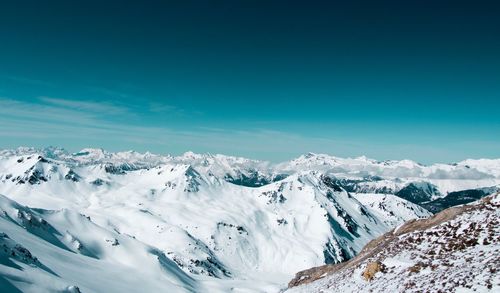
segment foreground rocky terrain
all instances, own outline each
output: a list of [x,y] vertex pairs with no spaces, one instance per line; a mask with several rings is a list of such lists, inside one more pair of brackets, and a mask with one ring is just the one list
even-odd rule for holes
[[500,285],[500,195],[495,194],[472,204],[447,209],[427,219],[412,220],[399,227],[368,243],[356,257],[344,263],[318,267],[299,272],[289,284],[290,288],[287,292],[437,292],[498,292]]

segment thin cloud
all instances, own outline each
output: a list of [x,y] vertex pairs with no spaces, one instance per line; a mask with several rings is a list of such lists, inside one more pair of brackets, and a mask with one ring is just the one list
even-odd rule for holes
[[29,121],[42,121],[63,122],[67,124],[91,124],[95,122],[94,115],[86,112],[78,111],[74,109],[69,109],[57,107],[50,105],[43,105],[4,98],[0,98],[0,113],[3,118],[16,119],[23,119]]
[[182,111],[178,108],[174,106],[168,104],[156,103],[150,103],[149,106],[149,111],[152,112],[156,113],[173,112],[179,112]]
[[146,127],[132,123],[117,123],[107,120],[105,116],[91,114],[92,110],[106,111],[110,110],[100,104],[90,104],[51,98],[47,98],[44,105],[34,103],[0,98],[0,135],[5,138],[44,139],[51,144],[84,139],[86,144],[99,144],[105,142],[112,142],[130,146],[139,144],[159,148],[177,149],[240,155],[245,155],[263,153],[278,153],[282,155],[298,152],[297,148],[309,148],[315,144],[315,139],[310,140],[300,136],[278,131],[260,129],[242,130],[229,130],[202,128],[197,128],[189,130],[177,129],[172,129],[165,127]]
[[[41,104],[10,99],[0,98],[0,136],[3,142],[11,141],[31,143],[37,140],[47,145],[72,143],[81,147],[89,145],[99,145],[103,147],[122,147],[159,152],[187,151],[219,153],[258,158],[266,158],[273,161],[285,160],[307,152],[328,153],[340,156],[363,155],[380,159],[398,159],[397,154],[417,153],[422,151],[433,157],[451,161],[461,157],[459,153],[449,148],[431,148],[423,144],[392,144],[389,149],[382,141],[350,141],[344,138],[336,139],[332,137],[318,137],[263,128],[227,129],[204,126],[189,129],[177,128],[173,129],[165,126],[151,127],[144,126],[132,119],[120,123],[107,119],[108,115],[97,115],[89,109],[95,110],[95,106],[75,104],[61,106],[61,102]],[[492,143],[489,148],[493,152],[498,149],[498,143]],[[456,149],[473,147],[461,143]],[[368,152],[366,147],[369,142],[370,148]]]
[[24,84],[40,86],[53,87],[54,85],[53,83],[42,80],[37,79],[33,79],[20,76],[10,76],[6,75],[2,77],[15,82]]
[[200,115],[204,114],[200,111],[187,111],[181,108],[168,104],[155,102],[151,102],[148,106],[150,106],[148,108],[149,112],[153,113],[162,114],[167,114],[180,117],[186,117],[196,115]]
[[39,100],[45,103],[55,106],[59,107],[72,109],[85,111],[94,112],[106,114],[115,115],[125,114],[129,112],[128,108],[117,105],[107,102],[83,101],[77,101],[73,100],[56,98],[48,97],[39,97]]
[[121,98],[128,98],[131,96],[127,93],[126,93],[116,90],[102,87],[90,86],[85,87],[90,91],[97,93],[103,94],[114,98],[120,97]]

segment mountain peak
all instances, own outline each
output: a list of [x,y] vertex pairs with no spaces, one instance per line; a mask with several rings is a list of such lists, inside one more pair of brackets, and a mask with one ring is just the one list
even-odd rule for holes
[[98,159],[103,158],[109,153],[104,150],[105,149],[99,148],[85,148],[77,152],[72,154],[73,156],[84,157],[89,157]]

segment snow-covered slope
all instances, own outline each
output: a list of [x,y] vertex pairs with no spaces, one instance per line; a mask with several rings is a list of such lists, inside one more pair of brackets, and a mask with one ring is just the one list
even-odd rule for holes
[[140,290],[148,291],[193,292],[198,291],[195,281],[170,260],[158,249],[143,243],[130,236],[105,229],[97,225],[87,216],[65,209],[55,211],[51,210],[36,210],[20,205],[4,196],[0,196],[0,286],[2,292],[80,292],[130,292]]
[[448,209],[428,219],[410,222],[370,242],[357,257],[343,264],[315,268],[301,272],[289,284],[293,287],[285,292],[434,292],[498,292],[500,288],[500,258],[499,254],[500,242],[500,194],[495,194],[473,204]]
[[[41,236],[7,219],[1,223],[0,232],[8,234],[7,243],[24,246],[43,264],[55,272],[63,271],[76,272],[82,265],[90,272],[98,265],[111,287],[115,281],[125,288],[132,288],[136,283],[111,276],[127,270],[126,276],[144,263],[150,266],[140,277],[151,282],[151,288],[174,292],[182,290],[220,292],[232,291],[273,292],[282,288],[297,271],[327,263],[338,263],[354,257],[370,240],[411,219],[429,217],[430,213],[419,206],[389,193],[410,190],[404,194],[423,195],[428,200],[441,197],[448,191],[468,186],[491,186],[499,183],[494,164],[476,164],[481,167],[438,165],[427,167],[409,161],[379,162],[365,158],[345,159],[311,154],[278,165],[241,158],[219,155],[186,153],[178,157],[130,152],[111,153],[100,149],[86,149],[72,154],[57,148],[35,149],[0,150],[0,193],[5,195],[2,201],[18,210],[25,210],[51,225],[53,234]],[[54,282],[60,290],[72,285],[98,292],[100,282],[82,281],[83,276],[59,273]],[[32,287],[46,279],[44,269],[26,270],[13,274],[2,273],[5,280],[17,287],[16,279],[30,278]],[[17,259],[9,257],[0,267],[8,271],[19,264]],[[438,179],[433,177],[438,171],[447,172]],[[75,258],[74,265],[60,260]]]
[[[429,216],[428,212],[414,205],[387,194],[383,200],[374,199],[390,206],[399,203],[408,211],[389,219],[375,206],[365,205],[336,184],[333,178],[316,171],[307,170],[283,176],[267,163],[217,155],[199,155],[187,153],[180,157],[162,157],[131,152],[109,153],[102,150],[86,149],[74,154],[69,154],[59,149],[52,148],[43,150],[23,149],[2,152],[0,163],[0,191],[8,197],[1,199],[18,210],[24,210],[50,224],[52,234],[41,237],[17,225],[15,230],[7,220],[3,230],[13,242],[25,247],[43,263],[50,263],[52,271],[64,270],[65,264],[58,262],[59,258],[82,258],[74,262],[83,267],[86,260],[103,262],[111,260],[118,270],[124,260],[114,254],[117,249],[112,243],[123,243],[119,249],[127,247],[125,260],[137,259],[137,265],[153,251],[168,261],[169,270],[180,271],[190,278],[170,282],[187,290],[199,287],[216,288],[223,292],[232,289],[278,290],[297,271],[319,264],[344,261],[354,256],[366,242],[408,219]],[[97,289],[96,285],[81,281],[72,275],[57,274],[63,287],[74,284],[81,288]],[[152,277],[172,279],[176,275],[152,261]],[[243,174],[248,178],[256,174],[263,177],[262,184],[235,184],[234,180]],[[53,250],[38,253],[38,241]],[[363,195],[363,201],[374,195]],[[38,278],[40,271],[29,277]],[[52,256],[63,253],[52,260],[47,254]],[[20,277],[8,275],[10,280]],[[38,208],[33,210],[22,205]]]

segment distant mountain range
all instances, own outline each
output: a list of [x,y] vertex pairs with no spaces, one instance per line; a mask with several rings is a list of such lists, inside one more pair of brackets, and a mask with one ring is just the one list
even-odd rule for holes
[[448,207],[473,201],[498,191],[500,182],[500,159],[467,160],[452,164],[437,164],[426,166],[410,161],[377,161],[363,157],[347,159],[312,153],[279,164],[221,155],[186,153],[181,156],[162,156],[149,153],[125,152],[108,152],[101,149],[85,149],[73,154],[60,148],[0,150],[0,234],[0,285],[11,290],[61,292],[133,292],[137,290],[179,292],[226,292],[233,291],[276,292],[283,289],[296,272],[319,265],[344,262],[356,256],[369,241],[412,219],[426,218]]

